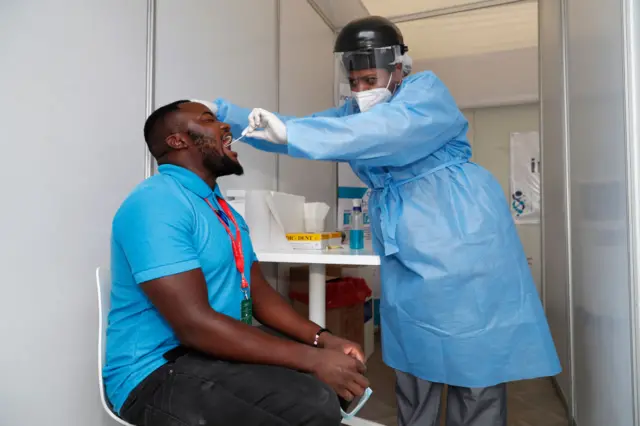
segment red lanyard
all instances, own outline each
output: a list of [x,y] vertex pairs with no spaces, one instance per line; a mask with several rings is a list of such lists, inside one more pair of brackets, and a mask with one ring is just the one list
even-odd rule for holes
[[229,226],[219,211],[215,209],[213,205],[209,200],[205,198],[205,201],[216,215],[228,234],[231,241],[233,253],[237,269],[241,276],[241,288],[245,293],[249,286],[245,276],[245,268],[240,229],[235,219],[227,202],[222,198],[218,197],[217,199],[225,215],[233,224],[236,230],[235,239]]

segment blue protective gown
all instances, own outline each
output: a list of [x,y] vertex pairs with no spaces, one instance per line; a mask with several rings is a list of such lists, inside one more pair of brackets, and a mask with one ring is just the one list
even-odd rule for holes
[[[280,117],[287,125],[288,145],[278,145],[255,139],[246,140],[254,147],[306,159],[346,161],[372,191],[369,203],[374,248],[381,256],[381,316],[383,359],[390,367],[429,381],[467,387],[485,387],[509,381],[555,375],[561,370],[544,312],[513,220],[501,187],[488,171],[470,161],[471,149],[466,136],[468,124],[445,85],[431,72],[422,72],[406,78],[392,99],[363,113],[350,114],[350,103],[304,118]],[[232,126],[232,133],[239,134],[247,125],[250,111],[218,99],[219,118]]]

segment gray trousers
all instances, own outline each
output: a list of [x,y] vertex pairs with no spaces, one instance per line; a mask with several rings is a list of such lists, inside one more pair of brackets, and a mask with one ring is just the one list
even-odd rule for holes
[[[448,386],[446,405],[446,426],[507,426],[506,403],[506,383],[494,386],[483,388],[467,388],[452,386]],[[442,399],[444,385],[423,380],[409,374],[396,370],[396,393],[398,409],[398,426],[440,426]]]

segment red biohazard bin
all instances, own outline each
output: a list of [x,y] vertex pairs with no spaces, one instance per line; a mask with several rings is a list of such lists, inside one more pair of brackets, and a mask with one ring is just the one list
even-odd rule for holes
[[[372,292],[364,279],[352,277],[342,277],[327,281],[326,294],[326,326],[333,334],[360,344],[364,347],[365,303],[371,297]],[[289,294],[295,310],[303,316],[308,318],[308,306],[309,302],[308,287],[304,289],[296,287],[297,291],[291,290]]]
[[[359,304],[364,304],[367,299],[373,294],[363,278],[346,277],[331,280],[327,282],[326,293],[326,310],[347,307]],[[309,300],[308,292],[304,292],[290,291],[289,296],[292,300],[303,303],[308,306]]]

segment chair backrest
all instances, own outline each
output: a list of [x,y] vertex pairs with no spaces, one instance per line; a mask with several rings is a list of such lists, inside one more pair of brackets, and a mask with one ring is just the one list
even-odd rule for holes
[[105,357],[106,349],[106,335],[110,305],[111,278],[109,269],[105,267],[98,267],[96,270],[96,277],[98,300],[99,329],[98,342],[99,344],[98,351],[100,375],[99,376],[102,382],[102,369],[106,361]]
[[98,380],[101,403],[104,410],[112,419],[124,426],[133,426],[116,416],[108,406],[105,392],[102,372],[106,359],[106,334],[111,301],[110,297],[111,289],[111,276],[109,268],[99,266],[96,270],[96,279],[98,302]]

